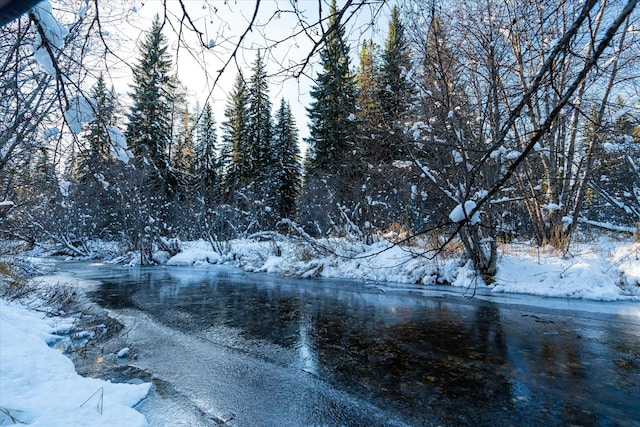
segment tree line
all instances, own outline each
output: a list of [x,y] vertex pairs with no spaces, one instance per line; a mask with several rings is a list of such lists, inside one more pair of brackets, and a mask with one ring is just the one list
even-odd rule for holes
[[[92,116],[63,155],[56,149],[66,138],[45,124],[31,130],[18,116],[4,118],[16,128],[2,137],[4,149],[25,150],[1,170],[6,199],[18,202],[4,231],[33,242],[49,237],[75,253],[84,253],[83,244],[93,238],[118,241],[141,252],[141,264],[154,263],[156,250],[175,251],[171,238],[210,240],[211,244],[268,230],[288,233],[294,228],[314,236],[351,236],[369,243],[383,235],[401,241],[417,234],[436,235],[436,253],[454,232],[480,272],[494,274],[498,239],[528,238],[539,244],[566,249],[579,221],[618,229],[635,227],[640,216],[639,120],[637,100],[632,96],[638,85],[638,34],[633,25],[634,9],[604,2],[467,2],[452,8],[445,3],[408,1],[391,9],[383,45],[363,41],[356,65],[339,9],[333,0],[307,112],[309,122],[308,152],[301,159],[298,132],[289,103],[282,98],[274,113],[263,54],[258,52],[247,77],[238,72],[218,128],[210,103],[191,111],[175,74],[161,19],[157,16],[139,47],[139,56],[133,70],[129,109],[124,109],[101,73],[89,93]],[[25,102],[26,91],[47,83],[26,67],[32,77],[11,79],[3,73],[3,89],[16,108]],[[20,55],[26,56],[18,46],[3,59],[8,71]],[[55,123],[54,103],[39,109]]]

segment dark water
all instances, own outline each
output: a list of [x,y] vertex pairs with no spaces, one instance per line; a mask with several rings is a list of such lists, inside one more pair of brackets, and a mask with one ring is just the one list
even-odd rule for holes
[[[418,287],[387,288],[386,292],[359,282],[282,279],[272,275],[248,274],[226,267],[162,268],[130,268],[107,266],[72,268],[79,276],[101,280],[102,284],[91,297],[106,308],[140,310],[160,324],[186,335],[208,336],[211,354],[217,352],[232,366],[225,369],[251,371],[254,359],[258,370],[273,374],[284,390],[299,388],[312,391],[296,405],[308,405],[307,411],[288,418],[284,404],[276,400],[259,408],[264,425],[512,425],[640,426],[640,308],[630,303],[600,303],[606,313],[593,312],[593,305],[567,302],[564,309],[548,308],[557,300],[526,297],[495,302],[486,297],[467,298],[456,290],[438,288],[423,296]],[[260,382],[251,383],[256,374],[238,377],[244,384],[233,383],[227,373],[224,385],[238,396],[255,395],[257,399],[270,399]],[[251,414],[243,418],[242,402],[223,403],[235,413],[235,425],[248,425]],[[212,391],[209,405],[216,406],[222,393]],[[206,365],[192,367],[208,376]],[[209,383],[223,380],[212,373]],[[232,365],[238,356],[243,361]]]

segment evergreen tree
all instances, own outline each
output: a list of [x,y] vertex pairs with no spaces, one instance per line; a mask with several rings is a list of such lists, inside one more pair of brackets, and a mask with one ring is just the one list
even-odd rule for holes
[[386,129],[386,135],[384,139],[385,148],[381,151],[383,160],[389,161],[402,156],[406,142],[403,130],[411,112],[415,94],[415,86],[408,78],[411,67],[411,54],[408,41],[405,34],[405,30],[400,20],[397,6],[394,5],[392,11],[383,53],[382,54],[380,93],[378,97],[383,116],[382,124]]
[[[422,109],[421,114],[425,117],[436,121],[438,129],[443,135],[450,131],[449,139],[454,140],[455,135],[450,125],[447,129],[445,124],[451,122],[451,111],[458,115],[462,115],[465,122],[471,113],[469,103],[459,82],[461,78],[461,72],[456,54],[450,44],[450,38],[447,34],[447,29],[440,16],[435,15],[432,20],[424,48],[425,54],[422,60],[423,66],[421,79]],[[455,113],[465,106],[466,114]]]
[[320,60],[322,69],[317,76],[315,86],[311,89],[312,102],[308,110],[310,135],[307,140],[310,150],[306,167],[308,175],[318,170],[323,170],[329,173],[342,175],[349,168],[348,164],[356,145],[357,133],[357,125],[355,120],[356,106],[356,91],[354,77],[350,70],[349,48],[345,40],[345,31],[343,25],[338,21],[339,15],[335,0],[333,0],[330,11],[329,28],[325,45],[320,53]]
[[84,139],[87,145],[81,154],[81,158],[78,167],[81,177],[101,171],[105,165],[112,159],[112,148],[109,127],[117,125],[118,118],[116,113],[117,103],[113,89],[108,90],[105,84],[102,72],[91,92],[91,97],[94,101],[94,115],[91,121],[87,123]]
[[[366,41],[362,47],[357,75],[358,95],[358,123],[360,128],[359,151],[362,161],[365,166],[362,190],[363,192],[360,207],[363,213],[361,219],[376,227],[384,229],[397,222],[400,216],[407,218],[406,211],[411,202],[406,196],[408,186],[406,173],[399,177],[398,170],[392,163],[396,154],[394,150],[395,144],[391,142],[390,138],[393,134],[382,107],[381,98],[383,94],[381,72],[377,46],[370,41]],[[370,231],[370,226],[365,228]]]
[[138,165],[144,168],[148,177],[155,183],[158,190],[163,190],[167,193],[172,192],[175,181],[171,175],[169,160],[169,146],[171,142],[172,128],[171,117],[174,88],[171,75],[172,62],[167,49],[167,41],[162,32],[162,25],[157,14],[152,23],[151,30],[147,33],[140,46],[140,58],[133,70],[133,80],[132,106],[128,116],[128,123],[126,134],[128,144],[138,161]]
[[276,111],[273,144],[273,152],[277,161],[277,169],[274,174],[275,178],[275,206],[276,212],[280,218],[288,218],[292,219],[295,217],[297,202],[300,191],[300,182],[301,172],[300,155],[298,143],[298,131],[291,110],[290,105],[282,99],[277,113]]
[[103,238],[111,238],[122,230],[121,216],[122,212],[117,200],[120,183],[119,175],[122,171],[121,163],[114,160],[112,138],[114,134],[118,120],[117,109],[117,101],[113,89],[107,90],[102,73],[91,91],[91,97],[93,101],[94,114],[92,120],[88,122],[83,138],[86,144],[78,154],[77,164],[73,166],[76,171],[71,175],[76,178],[74,184],[75,214],[79,218],[75,223],[79,235],[94,236],[99,235]]
[[223,146],[221,152],[221,161],[224,165],[225,171],[225,180],[223,192],[227,194],[235,189],[239,188],[246,184],[246,177],[249,170],[249,147],[247,146],[248,108],[248,96],[246,83],[241,73],[236,78],[232,92],[229,97],[227,105],[224,112],[225,120],[222,124],[222,138]]
[[[38,195],[42,196],[53,196],[59,194],[58,179],[55,169],[55,165],[51,159],[50,151],[46,146],[42,145],[37,148],[34,158],[31,162],[31,170],[29,174],[32,182],[34,183],[33,187],[41,191]],[[53,194],[46,195],[49,191]],[[55,191],[51,192],[52,188]]]
[[265,65],[259,52],[252,68],[253,72],[248,89],[248,115],[247,138],[249,161],[249,169],[245,177],[247,182],[259,182],[266,179],[266,170],[273,160],[270,151],[272,140],[272,127],[271,112],[272,106],[269,97]]
[[360,56],[360,63],[357,75],[358,94],[357,98],[358,110],[358,121],[360,128],[360,151],[365,161],[377,165],[381,159],[387,160],[389,156],[382,140],[383,134],[381,133],[384,123],[383,113],[379,97],[381,93],[380,87],[381,77],[376,58],[376,47],[370,40],[363,44]]
[[196,154],[194,146],[194,126],[193,119],[187,106],[181,110],[181,118],[177,133],[173,151],[172,166],[181,174],[186,177],[193,174],[195,170]]
[[343,220],[347,211],[350,216],[358,213],[356,207],[361,196],[362,180],[361,164],[357,150],[358,132],[355,79],[349,65],[349,48],[345,40],[345,30],[339,19],[336,2],[332,1],[325,44],[320,52],[320,61],[322,69],[317,75],[315,84],[311,91],[313,100],[307,111],[310,122],[309,127],[310,135],[306,140],[309,146],[305,164],[305,183],[300,199],[300,221],[313,233],[321,235],[327,232],[342,234]]
[[176,168],[176,157],[180,147],[185,144],[185,140],[193,137],[193,126],[189,112],[186,90],[180,83],[175,76],[172,75],[170,85],[173,89],[170,105],[171,112],[169,122],[171,126],[171,130],[169,138],[169,144],[167,149],[170,167]]
[[197,134],[196,139],[196,149],[195,178],[201,194],[214,194],[218,176],[219,163],[216,157],[217,140],[215,119],[211,105],[207,102],[204,107],[200,116],[196,129]]
[[37,146],[31,156],[25,177],[29,181],[22,191],[23,202],[29,207],[29,215],[32,219],[26,224],[23,232],[27,235],[31,234],[34,240],[43,237],[42,232],[46,230],[55,232],[63,227],[69,227],[70,222],[64,220],[66,215],[69,210],[68,206],[71,201],[66,198],[69,188],[69,182],[59,179],[56,170],[56,166],[52,158],[52,150],[45,144]]
[[152,23],[151,29],[145,36],[140,46],[140,59],[133,69],[132,102],[131,110],[127,116],[128,122],[126,133],[127,142],[135,157],[135,165],[142,175],[129,183],[134,186],[133,196],[138,199],[136,215],[128,220],[132,243],[140,249],[140,263],[144,265],[157,262],[153,259],[153,245],[160,241],[159,236],[171,229],[171,218],[181,214],[175,212],[175,204],[170,203],[176,194],[178,181],[170,165],[169,151],[172,140],[172,104],[174,100],[175,82],[171,75],[172,62],[167,49],[167,41],[162,32],[162,25],[157,14]]

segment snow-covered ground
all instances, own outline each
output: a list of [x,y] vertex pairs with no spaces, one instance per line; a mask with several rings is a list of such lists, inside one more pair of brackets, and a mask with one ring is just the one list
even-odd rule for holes
[[[181,251],[177,255],[157,254],[157,259],[164,259],[168,265],[185,266],[204,264],[232,263],[248,270],[303,277],[351,278],[375,284],[383,291],[389,282],[429,285],[446,282],[454,286],[471,288],[479,286],[491,293],[520,293],[551,297],[574,298],[605,301],[619,300],[640,301],[640,243],[608,240],[572,245],[569,255],[564,256],[549,249],[535,248],[528,244],[513,243],[502,246],[495,282],[488,286],[474,274],[470,264],[463,264],[456,258],[431,257],[418,246],[397,246],[384,241],[369,245],[341,240],[306,241],[277,238],[271,241],[238,240],[230,242],[224,254],[219,254],[205,241],[181,242]],[[132,408],[147,395],[151,384],[118,384],[77,376],[72,361],[55,348],[74,319],[62,316],[47,316],[45,312],[33,310],[38,304],[10,302],[0,296],[0,425],[25,424],[43,426],[112,426],[116,425],[139,426],[147,425],[146,419]],[[138,259],[134,253],[119,259],[130,259],[133,264]]]
[[77,374],[73,362],[55,347],[64,347],[65,335],[70,329],[75,319],[71,317],[46,315],[46,308],[32,302],[28,304],[8,301],[0,297],[0,425],[63,426],[146,426],[147,422],[143,415],[131,408],[145,398],[150,388],[150,383],[134,384],[117,384],[102,380],[82,377]]

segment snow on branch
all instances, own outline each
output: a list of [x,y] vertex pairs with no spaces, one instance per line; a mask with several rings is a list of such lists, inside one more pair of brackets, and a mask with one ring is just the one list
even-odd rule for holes
[[30,13],[30,17],[36,24],[39,29],[32,47],[35,59],[45,71],[52,76],[56,76],[58,72],[53,48],[60,50],[64,47],[65,39],[69,32],[66,27],[56,20],[53,14],[52,6],[48,0],[45,0],[33,8]]
[[638,231],[638,228],[634,227],[621,226],[612,224],[607,222],[602,222],[590,220],[584,218],[580,218],[579,221],[581,223],[586,224],[607,230],[617,232],[634,233]]
[[449,219],[454,223],[458,223],[462,222],[466,220],[472,225],[477,225],[480,221],[480,216],[479,211],[476,210],[476,202],[469,200],[463,204],[459,204],[453,209],[449,215]]
[[66,120],[72,133],[77,134],[82,131],[84,124],[92,120],[94,116],[95,104],[95,100],[81,96],[76,96],[69,102],[69,107],[64,114]]

